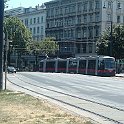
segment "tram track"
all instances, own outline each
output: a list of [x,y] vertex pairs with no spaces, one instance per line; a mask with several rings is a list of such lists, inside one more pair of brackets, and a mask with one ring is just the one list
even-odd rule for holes
[[[43,96],[59,102],[70,106],[75,108],[81,110],[85,111],[100,117],[114,123],[119,124],[124,124],[124,117],[123,120],[120,118],[112,118],[110,115],[114,114],[113,113],[117,115],[124,115],[124,109],[118,108],[113,106],[102,104],[104,103],[98,103],[98,102],[87,99],[70,94],[62,92],[41,86],[34,84],[31,83],[27,81],[25,81],[16,75],[14,75],[17,79],[24,83],[37,88],[39,89],[36,91],[32,89],[19,85],[8,79],[9,82],[19,87],[34,93],[38,95],[42,95]],[[107,115],[105,112],[107,109]],[[53,94],[55,95],[50,95]],[[116,116],[118,117],[120,116]],[[99,108],[101,109],[98,109]]]

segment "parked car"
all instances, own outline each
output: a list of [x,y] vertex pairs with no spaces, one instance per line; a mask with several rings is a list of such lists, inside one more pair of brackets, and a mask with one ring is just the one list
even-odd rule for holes
[[10,73],[16,73],[16,69],[12,66],[8,66],[7,70],[9,74]]

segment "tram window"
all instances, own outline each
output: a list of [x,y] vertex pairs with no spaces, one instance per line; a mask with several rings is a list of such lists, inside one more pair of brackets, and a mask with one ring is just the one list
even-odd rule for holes
[[103,60],[105,61],[105,68],[115,68],[115,63],[113,59],[107,59]]
[[66,61],[59,61],[58,64],[58,68],[66,68]]
[[85,69],[86,67],[86,60],[80,60],[79,63],[79,68]]
[[98,69],[99,69],[103,70],[105,67],[104,61],[99,61],[99,64]]
[[40,62],[40,67],[43,67],[43,62]]
[[95,69],[96,64],[96,60],[89,60],[88,63],[88,69]]
[[40,62],[40,68],[43,68],[43,62]]
[[58,68],[57,72],[64,72],[65,74],[66,70],[67,61],[58,61],[58,66],[57,70]]
[[67,66],[72,67],[77,67],[77,61],[69,61],[69,65]]
[[46,65],[47,68],[55,67],[55,62],[47,62]]

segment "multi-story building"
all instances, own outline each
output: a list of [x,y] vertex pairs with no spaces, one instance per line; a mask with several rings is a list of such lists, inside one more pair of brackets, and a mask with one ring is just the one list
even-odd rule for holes
[[[46,36],[48,36],[55,37],[58,42],[60,46],[60,55],[69,56],[81,56],[96,55],[96,42],[99,37],[100,37],[102,32],[112,24],[119,23],[123,23],[124,21],[124,13],[123,15],[124,9],[124,0],[52,0],[54,1],[46,2],[45,4],[47,12],[46,21]],[[114,23],[109,23],[112,22]]]
[[5,11],[4,15],[7,16],[15,16],[19,14],[24,13],[24,9],[26,8],[23,7],[20,7],[11,9]]
[[19,7],[14,9],[6,10],[5,12],[5,16],[15,16],[22,20],[22,21],[26,27],[30,30],[32,34],[33,40],[40,41],[44,38],[45,38],[45,34],[46,18],[46,10],[44,5],[39,6],[38,4],[35,8],[30,7],[28,8]]
[[18,16],[16,17],[19,17],[25,25],[30,30],[32,34],[33,40],[38,41],[40,41],[45,38],[45,34],[46,18],[46,11],[44,7],[45,6],[38,6],[40,5],[36,6],[36,8],[30,8],[32,7],[26,8],[25,7],[24,13],[16,15]]
[[[45,38],[45,34],[46,18],[46,10],[44,5],[39,6],[39,5],[34,8],[31,7],[27,8],[23,8],[21,7],[9,10],[6,10],[5,12],[5,16],[15,16],[19,18],[27,28],[31,31],[33,40],[36,41],[41,41]],[[16,67],[22,68],[24,66],[32,66],[32,67],[36,66],[36,55],[20,55],[19,57],[19,54],[17,52],[13,51],[13,55],[12,53],[10,59],[11,63],[10,64],[14,65]],[[37,61],[40,61],[41,58],[39,57],[37,57]]]

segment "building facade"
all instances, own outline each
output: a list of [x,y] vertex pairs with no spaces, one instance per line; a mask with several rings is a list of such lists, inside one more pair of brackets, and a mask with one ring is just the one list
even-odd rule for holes
[[[27,28],[31,31],[33,40],[35,41],[39,41],[39,42],[43,40],[45,38],[45,34],[46,18],[46,10],[44,5],[39,6],[38,4],[35,8],[29,7],[30,8],[25,8],[21,7],[9,10],[6,10],[4,16],[8,17],[11,16],[15,16],[19,18]],[[34,68],[35,66],[35,69],[38,62],[36,61],[40,61],[41,58],[36,55],[32,54],[34,55],[23,55],[20,53],[16,51],[13,51],[13,52],[10,57],[10,64],[20,69],[24,68],[22,67]]]
[[32,7],[26,8],[24,9],[24,13],[16,15],[18,16],[16,17],[19,17],[28,29],[31,31],[32,35],[34,41],[40,41],[44,39],[45,38],[45,34],[46,18],[46,11],[44,7],[45,6],[38,6],[40,5],[36,6],[36,8],[30,8]]
[[96,43],[97,39],[101,36],[102,32],[105,31],[106,28],[110,27],[111,23],[110,22],[113,24],[119,23],[123,23],[124,22],[124,18],[123,14],[124,10],[124,0],[116,1],[118,0],[52,0],[54,1],[46,2],[45,4],[47,12],[46,21],[46,36],[55,37],[58,42],[60,46],[60,53],[58,54],[65,56],[83,56],[96,55]]
[[19,8],[8,9],[10,10],[5,10],[4,15],[5,16],[15,16],[19,14],[24,13],[24,9],[26,8],[23,7],[17,7]]
[[5,16],[15,16],[19,18],[27,28],[31,31],[33,40],[38,41],[40,41],[45,38],[45,34],[46,18],[46,10],[44,5],[39,6],[38,4],[35,8],[30,7],[28,8],[19,7],[14,9],[6,10],[5,12]]

